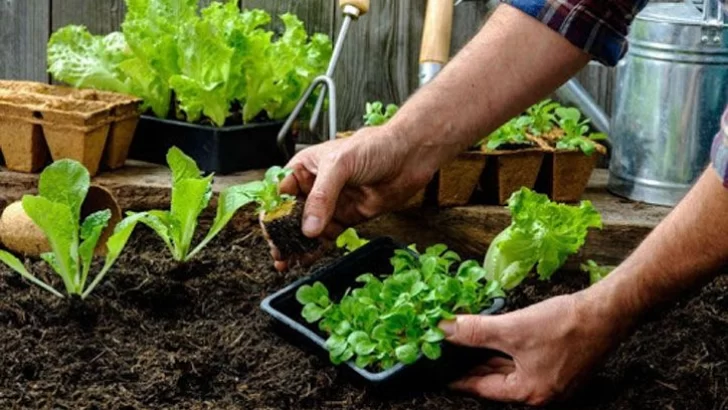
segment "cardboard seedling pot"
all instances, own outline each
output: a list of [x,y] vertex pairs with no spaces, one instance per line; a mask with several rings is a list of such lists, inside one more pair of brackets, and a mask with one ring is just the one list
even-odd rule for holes
[[[395,243],[391,238],[376,238],[365,246],[314,272],[308,277],[299,280],[268,297],[261,304],[261,309],[272,317],[275,330],[299,347],[318,355],[324,360],[329,360],[329,355],[325,345],[326,335],[320,331],[317,324],[309,324],[301,316],[302,306],[296,299],[295,294],[300,287],[321,281],[328,289],[332,300],[338,301],[348,289],[362,286],[354,280],[362,274],[369,273],[380,274],[393,271],[389,260],[397,249],[408,250],[405,246]],[[354,380],[367,385],[374,386],[378,394],[400,393],[402,389],[410,388],[420,390],[432,388],[442,388],[442,385],[460,376],[476,363],[481,363],[494,353],[481,349],[470,349],[444,343],[441,357],[434,361],[421,355],[415,363],[410,365],[398,364],[386,371],[358,368],[352,360],[341,365],[342,371]],[[496,314],[505,307],[505,300],[497,299],[490,308],[482,312],[483,315]]]
[[437,205],[441,207],[463,206],[468,204],[479,182],[481,176],[486,166],[487,156],[483,153],[479,151],[469,151],[459,155],[454,161],[440,169],[436,178],[437,188]]
[[582,151],[557,150],[546,154],[543,165],[536,184],[536,191],[548,195],[552,200],[560,202],[578,202],[586,189],[592,173],[596,166],[600,154],[596,152],[590,156],[585,155]]
[[102,156],[105,148],[110,127],[113,120],[110,106],[104,103],[91,101],[65,100],[51,100],[46,103],[42,111],[43,119],[43,130],[53,161],[65,158],[73,159],[82,163],[92,176],[97,174],[99,170]]
[[[10,250],[18,254],[35,257],[39,257],[43,253],[52,251],[48,241],[44,234],[26,214],[22,206],[22,201],[17,201],[7,206],[0,217],[0,241]],[[95,250],[95,255],[106,255],[106,242],[116,226],[121,220],[121,210],[115,198],[111,192],[100,186],[92,185],[89,190],[81,209],[81,222],[89,215],[95,212],[107,209],[111,210],[111,217],[107,226],[101,236]]]
[[480,186],[483,191],[485,200],[491,204],[505,204],[513,193],[518,191],[521,187],[534,188],[545,156],[545,152],[537,148],[497,151],[486,152],[487,160],[485,169],[481,177]]
[[42,128],[37,119],[41,116],[40,109],[41,100],[30,97],[17,96],[10,94],[0,93],[0,150],[2,150],[5,161],[5,165],[9,170],[29,173],[38,171],[48,162],[49,152],[44,137]]
[[107,105],[110,110],[110,126],[102,160],[104,167],[112,169],[120,168],[125,162],[127,158],[136,127],[139,121],[139,105],[142,101],[135,97],[117,93],[92,90],[83,90],[60,86],[26,81],[0,81],[0,89],[16,93],[27,93],[34,94],[45,101],[54,100],[94,101],[96,106]]

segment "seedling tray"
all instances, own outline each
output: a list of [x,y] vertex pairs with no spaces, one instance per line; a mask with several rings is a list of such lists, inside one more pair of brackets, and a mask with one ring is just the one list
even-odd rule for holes
[[[308,324],[301,316],[302,307],[295,297],[297,291],[301,286],[310,285],[318,281],[322,283],[328,288],[332,300],[340,300],[348,288],[356,286],[355,278],[366,273],[382,273],[391,271],[390,259],[396,249],[408,249],[389,238],[378,238],[363,247],[316,271],[310,276],[299,280],[268,297],[261,303],[261,308],[274,319],[275,329],[294,344],[329,360],[328,352],[325,346],[326,335],[318,329],[318,324]],[[379,393],[387,393],[402,389],[413,388],[420,390],[439,386],[461,375],[474,365],[497,353],[491,351],[460,347],[444,343],[440,359],[433,361],[421,355],[413,365],[398,364],[389,370],[376,373],[358,368],[352,360],[342,365],[342,369],[355,380],[371,386],[376,386]],[[496,299],[491,307],[480,314],[487,315],[498,313],[505,307],[505,299]]]
[[[215,127],[207,125],[192,124],[180,121],[163,119],[149,116],[141,116],[131,148],[130,158],[166,165],[166,154],[171,147],[176,146],[195,160],[202,171],[224,174],[253,169],[267,168],[273,165],[283,165],[285,159],[277,144],[277,136],[282,126],[282,122],[257,123],[235,126]],[[294,143],[290,139],[288,152],[294,152]]]

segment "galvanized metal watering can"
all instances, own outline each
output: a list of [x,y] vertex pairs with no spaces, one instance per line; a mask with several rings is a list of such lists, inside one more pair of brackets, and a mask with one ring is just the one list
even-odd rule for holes
[[634,20],[629,37],[630,49],[618,66],[612,118],[610,120],[582,87],[573,79],[557,92],[558,96],[579,106],[586,115],[592,118],[595,127],[609,133],[612,151],[608,189],[615,194],[632,199],[660,205],[674,205],[684,196],[708,164],[712,141],[720,126],[720,117],[728,101],[728,32],[723,7],[719,0],[705,0],[701,6],[687,0],[682,3],[650,3]]

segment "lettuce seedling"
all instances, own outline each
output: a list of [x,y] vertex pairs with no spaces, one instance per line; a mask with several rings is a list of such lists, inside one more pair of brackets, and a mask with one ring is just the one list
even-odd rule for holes
[[353,359],[359,368],[371,367],[386,370],[398,363],[411,364],[422,355],[434,360],[441,356],[441,341],[446,337],[437,325],[444,319],[453,319],[457,313],[477,313],[491,305],[494,298],[504,295],[498,282],[486,280],[486,272],[477,261],[461,261],[460,257],[444,245],[434,245],[421,254],[413,250],[397,250],[391,260],[393,271],[390,276],[380,277],[366,273],[355,280],[363,286],[349,292],[337,303],[333,301],[326,287],[319,282],[299,288],[296,295],[298,301],[303,305],[302,316],[309,323],[319,323],[319,328],[329,336],[326,343],[332,362],[337,364]]
[[534,136],[539,136],[549,132],[553,129],[556,118],[554,114],[555,111],[562,106],[560,104],[549,99],[547,99],[534,105],[527,110],[527,115],[531,118],[530,131]]
[[590,119],[583,119],[579,110],[575,108],[560,108],[556,109],[556,115],[560,127],[565,134],[557,140],[556,148],[568,150],[580,150],[585,154],[589,156],[600,149],[596,141],[600,141],[608,139],[604,133],[595,133],[587,134],[590,129],[589,125]]
[[352,252],[369,243],[369,241],[363,238],[360,238],[357,232],[354,228],[348,228],[341,234],[337,237],[336,242],[336,246],[341,249],[345,249],[347,253]]
[[615,269],[615,266],[602,266],[598,264],[592,260],[588,260],[586,263],[581,265],[580,267],[582,271],[589,274],[590,279],[590,283],[593,285],[605,278],[609,274]]
[[395,115],[399,108],[396,104],[388,104],[385,109],[383,102],[376,101],[378,102],[366,103],[366,112],[363,117],[366,126],[379,126],[386,123]]
[[481,141],[478,145],[485,143],[488,150],[496,150],[506,145],[510,145],[529,146],[534,144],[528,138],[529,127],[533,124],[533,119],[528,116],[519,116],[511,120],[499,128],[488,137]]
[[[70,160],[60,160],[47,167],[42,173],[39,180],[38,195],[27,195],[22,198],[23,210],[44,233],[53,251],[40,255],[62,279],[67,294],[86,298],[106,275],[121,253],[140,218],[136,216],[127,217],[117,225],[106,243],[106,258],[102,269],[87,287],[87,281],[95,250],[104,230],[112,217],[109,209],[89,214],[81,224],[81,208],[90,186],[90,177],[88,172],[80,163]],[[0,251],[0,260],[26,279],[45,290],[59,297],[65,297],[62,293],[29,272],[18,258],[5,251]]]
[[521,283],[535,267],[541,280],[548,280],[565,262],[568,256],[575,253],[583,246],[589,228],[602,228],[601,216],[589,201],[582,201],[579,206],[570,206],[550,201],[546,195],[538,194],[526,188],[522,188],[510,198],[508,205],[512,218],[512,224],[499,234],[490,245],[485,258],[484,267],[487,273],[487,279],[496,281],[502,284],[505,290],[512,289]]

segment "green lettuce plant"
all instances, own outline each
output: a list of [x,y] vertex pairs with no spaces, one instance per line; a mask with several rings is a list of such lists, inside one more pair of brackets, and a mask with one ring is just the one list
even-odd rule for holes
[[219,194],[216,215],[206,236],[193,249],[192,244],[197,227],[199,216],[208,206],[212,196],[213,175],[203,176],[195,161],[174,146],[167,154],[167,162],[172,174],[172,194],[170,210],[154,210],[136,214],[140,221],[153,230],[164,242],[176,261],[185,262],[191,259],[209,244],[227,225],[239,209],[253,202],[259,203],[259,210],[271,211],[281,206],[285,202],[293,198],[280,193],[278,185],[291,171],[274,166],[266,172],[264,180],[228,187]]
[[589,274],[591,285],[595,284],[605,278],[609,274],[617,267],[613,266],[603,266],[599,264],[592,260],[588,260],[585,264],[581,264],[580,267],[582,271]]
[[532,134],[536,136],[539,136],[549,132],[553,129],[555,120],[556,120],[555,111],[561,107],[560,104],[549,99],[546,99],[532,106],[527,110],[527,114],[531,119],[531,123],[529,129]]
[[385,124],[395,115],[399,108],[396,104],[389,104],[385,107],[383,103],[379,101],[374,102],[370,102],[366,104],[366,111],[363,117],[366,126],[379,126]]
[[478,145],[485,143],[488,150],[496,150],[505,145],[519,145],[528,146],[533,144],[528,138],[529,127],[533,124],[533,119],[528,116],[519,116],[509,121],[494,132],[488,137],[481,141]]
[[457,313],[476,313],[490,306],[494,298],[503,295],[498,281],[487,281],[485,270],[475,261],[462,262],[459,256],[444,245],[437,245],[427,249],[422,255],[413,249],[409,251],[397,250],[391,260],[393,271],[390,275],[379,277],[373,274],[365,274],[355,280],[363,286],[347,292],[338,303],[332,300],[327,288],[319,282],[299,288],[296,298],[303,305],[302,316],[310,323],[319,323],[319,328],[329,335],[326,343],[332,362],[336,364],[353,359],[359,368],[371,367],[386,370],[398,363],[411,364],[422,355],[434,360],[441,356],[441,343],[445,336],[437,326],[442,319],[453,319]]
[[197,0],[126,0],[127,13],[120,32],[104,37],[91,35],[85,28],[77,26],[65,27],[52,34],[48,47],[48,67],[55,78],[80,88],[95,88],[132,94],[144,99],[143,109],[151,109],[159,118],[167,118],[172,104],[171,95],[176,96],[176,115],[194,123],[207,118],[215,125],[222,126],[231,115],[231,107],[241,105],[244,122],[253,121],[263,112],[271,119],[281,119],[288,115],[313,79],[326,70],[332,51],[330,38],[323,34],[308,35],[302,22],[293,13],[280,16],[286,30],[279,36],[264,28],[271,20],[270,15],[260,10],[239,11],[237,0],[213,2],[199,12]]
[[[140,218],[139,216],[131,216],[121,221],[107,241],[105,263],[89,285],[88,280],[95,249],[101,236],[111,217],[109,209],[89,214],[81,224],[81,208],[90,186],[90,177],[88,172],[80,163],[70,160],[60,160],[47,167],[40,176],[37,195],[25,195],[22,200],[23,209],[30,218],[44,233],[53,251],[41,255],[42,259],[62,278],[65,288],[66,294],[86,298],[102,280],[111,268],[121,253]],[[0,260],[30,282],[59,297],[65,297],[62,293],[29,272],[20,260],[8,252],[0,250]]]
[[582,201],[578,207],[551,202],[546,195],[538,194],[524,187],[510,198],[508,205],[512,218],[512,223],[494,239],[487,252],[483,265],[487,274],[487,279],[500,282],[505,290],[513,289],[525,279],[535,267],[541,280],[547,280],[564,264],[568,256],[577,252],[584,244],[589,228],[602,228],[601,216],[589,201]]
[[582,117],[581,112],[575,108],[566,108],[562,107],[556,109],[556,116],[560,127],[565,134],[557,140],[556,149],[575,150],[580,150],[587,155],[592,155],[598,148],[597,141],[607,140],[606,134],[600,133],[594,133],[588,134],[590,129],[589,125],[590,120]]
[[353,228],[348,228],[338,236],[336,240],[336,244],[337,248],[344,249],[349,253],[355,251],[370,242],[366,239],[360,238],[357,231]]

